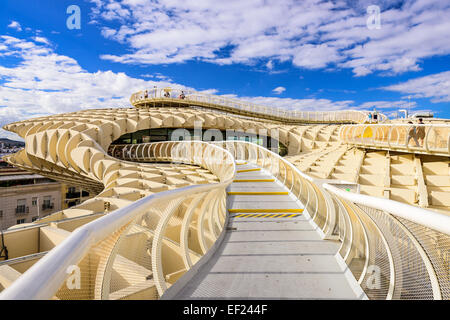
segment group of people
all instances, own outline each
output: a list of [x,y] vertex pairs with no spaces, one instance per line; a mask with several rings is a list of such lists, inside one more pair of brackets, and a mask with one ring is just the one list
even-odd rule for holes
[[[179,95],[179,99],[185,99],[186,95],[185,97],[184,91],[181,91],[181,94]],[[164,97],[169,98],[171,97],[169,96],[171,96],[169,91],[165,91],[164,96]]]
[[[409,145],[410,140],[413,139],[416,145],[416,147],[422,147],[423,145],[424,140],[425,136],[425,128],[424,123],[422,118],[418,118],[418,126],[411,126],[408,133],[407,143],[405,144]],[[415,124],[411,121],[409,121],[408,124]]]
[[369,113],[368,117],[369,119],[369,123],[378,123],[378,114],[376,110],[372,111],[374,112]]
[[[144,99],[148,99],[149,95],[148,90],[145,90],[143,96]],[[171,96],[169,91],[164,91],[164,97],[166,98],[170,98]],[[186,97],[184,91],[181,91],[181,94],[179,95],[179,99],[185,99]],[[142,95],[141,98],[142,100]]]

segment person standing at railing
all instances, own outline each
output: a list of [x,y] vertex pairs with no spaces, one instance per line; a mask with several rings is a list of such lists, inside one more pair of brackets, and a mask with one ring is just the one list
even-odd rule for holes
[[148,99],[148,90],[145,90],[144,94],[144,98],[147,99]]
[[[412,138],[416,144],[416,147],[420,147],[419,143],[417,139],[417,135],[416,128],[415,126],[411,126],[410,130],[409,128],[408,136],[406,144],[408,147],[410,139]],[[413,122],[411,121],[409,121],[408,124],[413,124]]]
[[179,97],[179,99],[185,99],[185,96],[184,91],[182,91]]
[[419,118],[418,122],[419,126],[417,128],[417,138],[419,141],[421,146],[423,146],[424,142],[425,134],[425,128],[424,123],[422,118]]
[[374,107],[373,115],[373,119],[374,123],[378,123],[378,114],[375,108]]
[[369,121],[369,123],[372,123],[372,113],[369,113],[368,117]]

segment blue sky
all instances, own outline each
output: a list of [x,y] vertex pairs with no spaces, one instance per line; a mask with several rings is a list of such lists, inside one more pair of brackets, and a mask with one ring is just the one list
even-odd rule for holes
[[[401,108],[411,107],[411,112],[432,111],[439,117],[450,118],[450,1],[426,0],[397,1],[339,0],[334,1],[256,0],[223,1],[211,0],[117,0],[99,1],[3,0],[0,4],[0,125],[26,118],[90,108],[129,106],[128,97],[135,91],[156,85],[182,87],[235,97],[274,107],[303,110],[376,109],[389,115]],[[81,8],[81,29],[69,30],[66,25],[68,7],[74,4]],[[376,5],[380,10],[380,28],[373,28],[372,11],[368,10],[369,5]],[[0,129],[0,136],[13,136]]]

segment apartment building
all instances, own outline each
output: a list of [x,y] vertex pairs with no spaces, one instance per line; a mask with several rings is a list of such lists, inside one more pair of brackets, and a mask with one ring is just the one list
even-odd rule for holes
[[40,218],[61,210],[65,195],[62,190],[63,186],[60,182],[55,181],[37,174],[33,174],[13,167],[2,167],[0,170],[0,229],[5,230],[12,226],[20,224],[30,223]]

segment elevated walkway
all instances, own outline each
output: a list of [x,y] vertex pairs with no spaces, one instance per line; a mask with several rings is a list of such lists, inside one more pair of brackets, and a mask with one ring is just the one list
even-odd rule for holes
[[345,143],[352,144],[363,148],[387,150],[393,151],[434,155],[441,156],[450,156],[450,124],[441,123],[431,124],[420,124],[416,123],[412,124],[393,123],[391,124],[371,124],[345,125],[341,127],[340,134],[340,140]]
[[[310,222],[309,216],[302,213],[305,207],[274,177],[253,164],[238,165],[236,180],[228,188],[228,204],[230,219],[227,232],[221,245],[214,254],[189,282],[175,295],[170,288],[162,298],[179,299],[360,299],[365,297],[353,276],[353,286],[347,277],[349,272],[347,268],[343,268],[339,263],[336,256],[340,246],[340,242],[323,240]],[[356,292],[351,288],[358,288]]]
[[[293,124],[316,123],[364,123],[367,119],[369,113],[355,110],[327,112],[315,111],[303,111],[289,110],[259,105],[239,100],[192,91],[182,90],[170,88],[157,88],[154,89],[136,92],[131,96],[130,101],[132,105],[138,108],[178,106],[183,107],[198,106],[230,113],[270,120]],[[385,115],[380,114],[381,120],[387,119]]]

